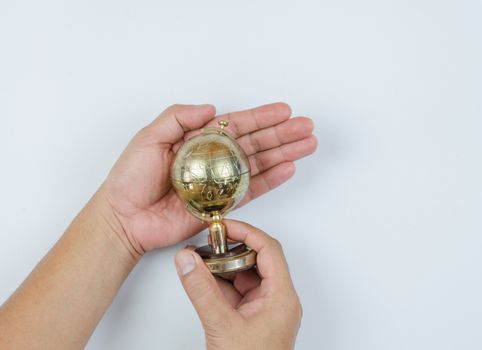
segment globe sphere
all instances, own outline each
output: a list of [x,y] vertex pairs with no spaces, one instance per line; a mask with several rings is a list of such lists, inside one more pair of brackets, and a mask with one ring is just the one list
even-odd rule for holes
[[171,178],[173,186],[178,195],[186,204],[187,209],[194,215],[204,221],[218,220],[237,205],[245,195],[249,186],[250,174],[250,168],[247,156],[235,140],[221,128],[205,128],[202,133],[186,141],[178,150],[171,169]]

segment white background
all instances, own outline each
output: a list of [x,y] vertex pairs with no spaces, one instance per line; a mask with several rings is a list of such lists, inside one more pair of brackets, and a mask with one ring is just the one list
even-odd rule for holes
[[[219,114],[276,101],[289,102],[295,114],[314,118],[320,145],[316,154],[297,163],[297,174],[289,183],[229,216],[250,222],[275,236],[283,243],[304,309],[304,316],[297,343],[297,349],[480,349],[482,345],[482,101],[482,4],[478,1],[247,1],[205,1],[57,1],[3,1],[0,6],[0,303],[10,295],[53,244],[103,180],[111,166],[133,134],[171,103],[214,103]],[[201,326],[178,280],[172,260],[181,245],[147,254],[128,278],[88,344],[87,349],[196,349],[204,347]]]

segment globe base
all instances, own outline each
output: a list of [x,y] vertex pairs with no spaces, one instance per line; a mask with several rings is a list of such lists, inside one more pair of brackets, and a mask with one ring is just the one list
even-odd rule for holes
[[256,262],[256,252],[244,244],[234,243],[236,244],[228,244],[228,249],[223,253],[218,254],[214,253],[211,245],[203,246],[195,250],[201,257],[212,274],[219,275],[224,275],[249,269],[255,266]]

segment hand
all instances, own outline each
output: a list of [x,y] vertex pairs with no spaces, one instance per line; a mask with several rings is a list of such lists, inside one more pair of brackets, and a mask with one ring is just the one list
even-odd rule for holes
[[238,273],[228,281],[219,277],[214,277],[209,271],[198,254],[188,249],[183,249],[176,254],[175,262],[182,283],[199,316],[205,331],[207,349],[232,349],[236,350],[249,349],[280,350],[293,349],[302,314],[301,305],[292,283],[287,264],[280,244],[261,230],[242,222],[230,220],[225,220],[229,237],[234,240],[244,242],[257,252],[257,270],[253,269]]
[[[199,133],[201,128],[217,124],[214,105],[181,105],[177,104],[169,107],[161,113],[159,117],[136,134],[115,164],[98,194],[107,200],[118,221],[110,226],[120,227],[121,235],[134,254],[142,255],[146,251],[177,243],[195,234],[204,228],[204,224],[189,214],[171,186],[170,175],[170,167],[176,152],[185,140]],[[286,103],[273,103],[246,110],[226,114],[219,117],[230,122],[226,129],[238,142],[248,155],[252,171],[251,183],[246,196],[240,206],[287,181],[295,172],[294,161],[313,152],[316,147],[316,138],[312,135],[313,123],[309,118],[301,117],[289,119],[292,111]]]

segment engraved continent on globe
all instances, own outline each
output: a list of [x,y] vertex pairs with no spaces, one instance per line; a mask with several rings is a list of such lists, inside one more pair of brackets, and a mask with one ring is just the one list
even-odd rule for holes
[[213,217],[221,217],[231,210],[242,200],[249,186],[250,174],[249,162],[245,154],[235,140],[222,129],[212,128],[206,128],[203,132],[184,143],[177,153],[171,169],[172,184],[177,193],[186,204],[187,209],[198,218],[207,221],[211,221]]

